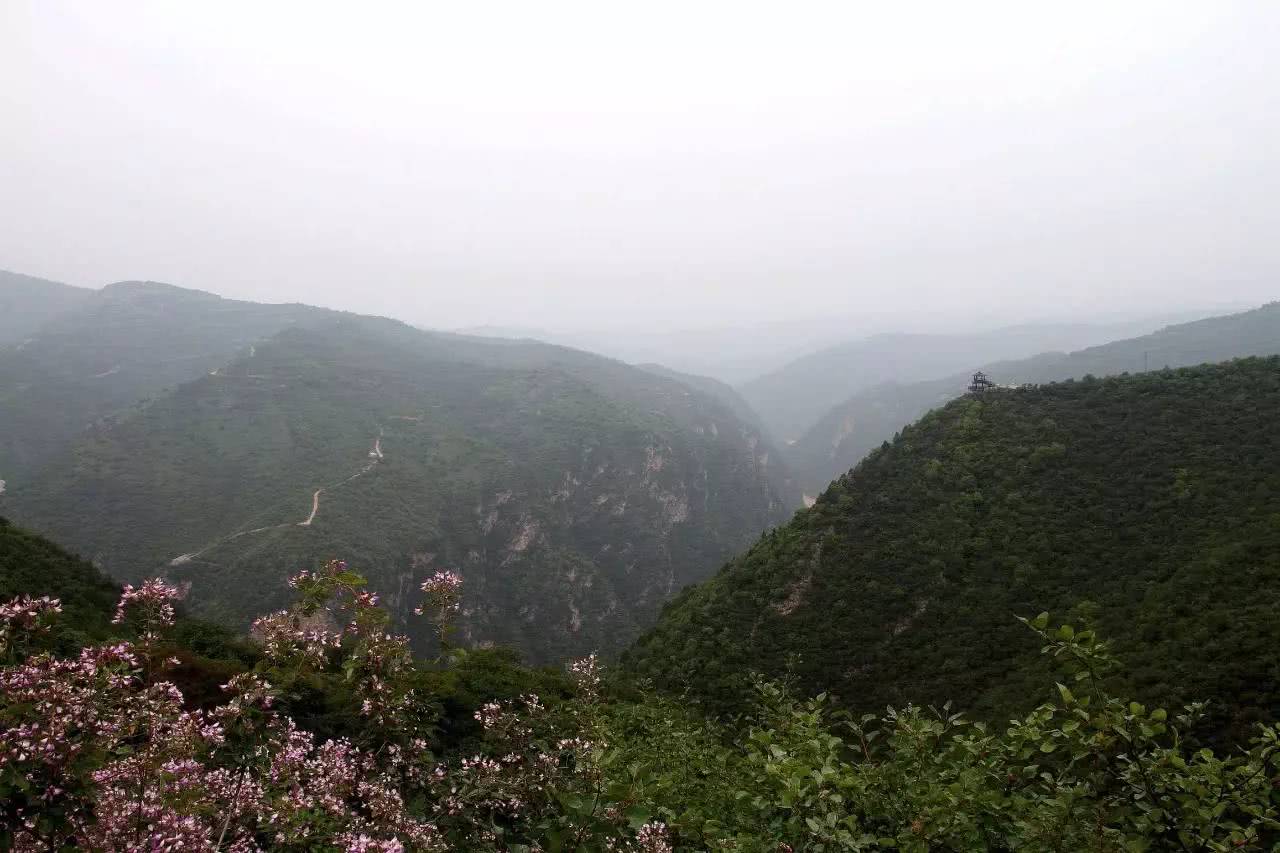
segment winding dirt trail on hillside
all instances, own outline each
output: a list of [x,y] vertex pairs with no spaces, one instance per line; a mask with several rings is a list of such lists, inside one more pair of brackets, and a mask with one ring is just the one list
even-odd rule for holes
[[241,537],[276,529],[287,528],[291,526],[310,527],[315,519],[319,509],[321,494],[351,482],[367,473],[375,467],[385,458],[381,446],[382,428],[374,438],[373,448],[368,453],[370,461],[353,474],[337,482],[317,488],[313,493],[311,509],[307,518],[299,522],[286,522],[237,532],[219,539],[197,551],[180,555],[168,561],[168,565],[176,567],[192,561],[211,549]]
[[298,522],[296,526],[307,527],[312,525],[319,508],[320,496],[323,492],[337,488],[348,483],[369,472],[384,458],[380,443],[382,432],[380,428],[379,433],[375,438],[373,448],[369,452],[370,462],[354,474],[339,482],[318,488],[313,494],[312,507],[309,515],[304,521]]
[[312,507],[309,515],[306,520],[298,523],[297,526],[310,526],[312,523],[318,511],[319,503],[319,497],[324,488],[314,490],[313,497]]

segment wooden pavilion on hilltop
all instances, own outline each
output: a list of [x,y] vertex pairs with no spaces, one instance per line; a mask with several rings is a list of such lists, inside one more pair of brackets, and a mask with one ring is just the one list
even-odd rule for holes
[[990,380],[983,371],[978,371],[974,372],[970,383],[968,387],[968,393],[975,395],[981,395],[995,388],[995,383]]

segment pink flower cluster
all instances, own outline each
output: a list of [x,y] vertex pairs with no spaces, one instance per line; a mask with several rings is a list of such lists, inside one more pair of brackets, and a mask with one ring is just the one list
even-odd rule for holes
[[[31,850],[70,847],[105,850],[261,850],[264,844],[366,850],[444,850],[444,842],[433,822],[410,815],[397,786],[398,768],[340,738],[320,743],[275,711],[271,685],[254,673],[239,674],[228,683],[229,701],[207,713],[185,711],[182,693],[169,681],[144,684],[142,662],[129,643],[84,649],[77,659],[65,661],[43,655],[0,671],[4,723],[0,727],[0,778],[9,790],[30,792],[7,803],[3,810],[13,821],[14,849]],[[246,754],[242,743],[246,737],[257,744]],[[397,762],[406,760],[404,750],[393,750]]]
[[612,839],[606,844],[606,850],[621,853],[672,853],[673,849],[668,829],[665,824],[658,822],[650,822],[645,824],[638,830],[634,841],[623,841]]
[[145,623],[155,627],[172,626],[176,614],[172,603],[182,598],[180,590],[168,584],[161,578],[157,577],[146,581],[141,587],[136,588],[129,584],[125,585],[112,622],[121,625],[133,609],[139,611]]
[[474,719],[482,725],[490,738],[507,744],[509,749],[515,746],[524,747],[533,735],[533,730],[528,724],[529,720],[537,718],[545,710],[537,694],[528,694],[520,698],[521,708],[517,708],[515,702],[490,702],[483,705],[474,714]]
[[587,657],[571,662],[568,667],[570,677],[585,698],[593,700],[598,697],[601,681],[601,669],[597,655],[593,653]]
[[672,849],[667,828],[664,824],[656,822],[650,822],[645,824],[638,830],[636,838],[636,845],[642,853],[671,853]]
[[311,667],[320,667],[332,651],[341,648],[342,634],[313,627],[305,627],[298,615],[289,611],[279,611],[255,620],[250,632],[262,642],[264,655],[275,664],[282,665],[295,660]]
[[[455,613],[459,609],[462,578],[453,571],[437,571],[437,572],[421,584],[421,590],[427,594],[427,604],[435,608],[443,615]],[[419,607],[414,611],[421,616],[424,612],[424,607]]]
[[32,635],[47,633],[50,621],[63,610],[59,599],[46,596],[36,598],[24,595],[0,605],[0,654],[8,653],[17,645],[30,640]]
[[8,602],[0,604],[0,619],[5,625],[24,630],[33,630],[43,626],[49,617],[62,612],[60,599],[45,596],[34,598],[28,595],[23,595]]
[[[207,711],[190,711],[174,683],[154,680],[152,644],[173,620],[178,591],[157,578],[124,590],[115,619],[137,623],[144,641],[86,648],[71,661],[40,654],[0,670],[0,789],[13,793],[0,807],[0,833],[7,832],[17,850],[65,849],[246,852],[267,849],[335,849],[361,853],[509,849],[515,842],[537,850],[535,828],[562,817],[563,791],[592,799],[604,783],[600,726],[575,718],[567,732],[536,695],[481,705],[474,717],[484,728],[485,747],[455,762],[443,763],[428,749],[438,719],[432,697],[418,695],[422,681],[404,636],[387,631],[389,617],[344,564],[334,562],[317,574],[303,573],[293,579],[304,600],[293,610],[269,614],[253,623],[270,671],[328,673],[352,684],[369,724],[357,737],[321,740],[281,712],[277,689],[258,672],[238,673],[226,683],[227,701]],[[621,808],[606,808],[590,826],[577,827],[584,848],[671,853],[667,828],[655,822],[631,832]],[[57,600],[24,598],[0,605],[4,628],[37,626],[60,609]],[[422,585],[443,616],[456,611],[461,579],[453,572],[439,572]],[[595,696],[600,684],[599,663],[593,655],[569,668],[585,695]],[[339,632],[315,627],[321,607],[347,627]]]

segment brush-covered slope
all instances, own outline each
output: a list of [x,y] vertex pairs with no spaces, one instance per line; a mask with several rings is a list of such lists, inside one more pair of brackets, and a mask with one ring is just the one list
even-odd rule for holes
[[1095,622],[1129,664],[1138,694],[1158,701],[1220,697],[1228,722],[1280,707],[1280,428],[1280,357],[1107,379],[1092,379],[960,399],[928,415],[836,482],[807,510],[763,538],[709,581],[681,593],[627,656],[631,668],[673,690],[689,690],[731,709],[749,672],[794,677],[805,692],[828,691],[857,709],[954,700],[960,707],[1002,713],[1017,706],[1042,676],[1032,635],[1013,618],[1045,611]]
[[117,416],[145,398],[215,370],[239,352],[285,328],[328,320],[332,312],[300,305],[267,305],[226,299],[207,293],[151,282],[123,282],[89,293],[90,298],[44,325],[20,344],[0,349],[0,476],[13,490],[94,422]]
[[316,330],[288,329],[225,367],[165,394],[121,421],[98,424],[37,478],[6,495],[10,513],[88,555],[114,576],[129,580],[160,571],[190,585],[193,610],[239,624],[290,599],[284,577],[333,556],[350,559],[422,637],[429,632],[410,615],[420,596],[413,584],[439,568],[456,568],[467,580],[463,626],[469,640],[512,644],[539,660],[620,647],[648,625],[672,591],[704,577],[766,529],[786,517],[796,502],[760,434],[718,401],[671,380],[597,356],[533,342],[497,341],[422,332],[391,321],[350,317]]
[[57,622],[59,646],[68,652],[89,641],[100,640],[111,634],[110,621],[119,592],[118,587],[102,575],[94,566],[35,533],[21,528],[0,517],[0,603],[24,594],[38,597],[46,595],[60,599],[63,609],[62,617]]
[[94,297],[94,291],[0,269],[0,347],[19,344],[38,331],[41,327],[63,314],[82,306]]
[[[1261,356],[1280,353],[1280,303],[1272,303],[1250,311],[1169,326],[1153,333],[1067,353],[1048,352],[1024,359],[987,364],[982,368],[994,382],[1005,384],[1042,383],[1093,375],[1100,376],[1186,366],[1248,356]],[[805,492],[815,494],[907,424],[964,392],[971,375],[972,369],[925,382],[884,384],[864,391],[828,411],[814,427],[788,449],[788,457]]]

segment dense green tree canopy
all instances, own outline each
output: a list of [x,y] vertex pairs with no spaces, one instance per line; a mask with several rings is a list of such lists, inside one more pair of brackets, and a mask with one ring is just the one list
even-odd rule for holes
[[1217,724],[1237,731],[1257,716],[1272,717],[1280,698],[1280,462],[1280,357],[1103,379],[1088,379],[959,399],[911,426],[831,486],[810,509],[764,537],[711,580],[683,592],[625,658],[634,671],[670,689],[702,697],[721,709],[736,709],[751,670],[795,681],[803,692],[831,691],[846,707],[874,710],[908,701],[958,704],[995,717],[1018,709],[1041,670],[1035,647],[1012,616],[1049,610],[1097,625],[1115,641],[1137,694],[1157,702],[1217,696]]

